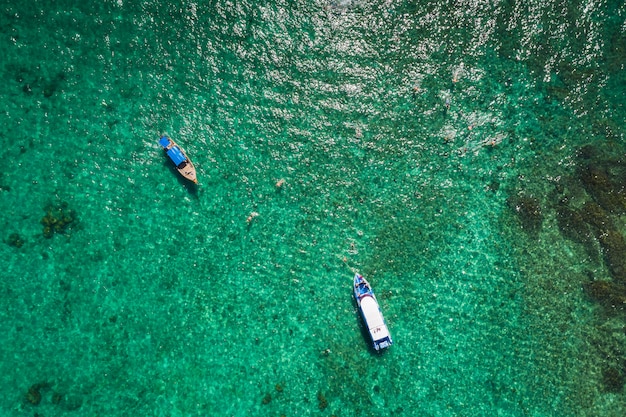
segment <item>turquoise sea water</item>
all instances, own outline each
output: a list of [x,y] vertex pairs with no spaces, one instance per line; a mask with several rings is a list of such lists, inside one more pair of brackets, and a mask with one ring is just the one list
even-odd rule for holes
[[[626,8],[621,1],[324,1],[34,1],[1,3],[0,12],[2,159],[0,163],[1,259],[0,301],[2,416],[622,416],[626,414],[626,243],[626,71]],[[371,351],[350,292],[353,272],[361,272],[374,286],[395,342],[385,353]],[[179,179],[156,142],[164,131],[180,144],[198,167],[199,187]]]

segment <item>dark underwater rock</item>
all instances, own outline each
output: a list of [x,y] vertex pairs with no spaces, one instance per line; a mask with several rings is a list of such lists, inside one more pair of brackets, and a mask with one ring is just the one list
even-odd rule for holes
[[328,402],[324,394],[320,391],[318,391],[317,395],[318,403],[318,407],[320,411],[321,411],[325,410],[328,406]]
[[626,241],[621,233],[615,230],[608,230],[607,232],[599,235],[598,238],[603,251],[605,262],[614,280],[619,283],[626,284]]
[[487,186],[487,190],[495,193],[496,192],[498,191],[500,187],[500,183],[498,181],[492,180]]
[[577,150],[577,157],[585,161],[586,161],[597,158],[600,154],[599,150],[593,145],[586,145]]
[[592,195],[597,192],[605,192],[611,189],[611,182],[608,173],[603,168],[590,164],[588,164],[580,170],[580,178],[583,185],[588,192]]
[[67,203],[64,202],[57,206],[50,206],[46,207],[46,214],[40,221],[43,226],[43,235],[47,238],[52,238],[55,233],[65,233],[70,227],[74,225],[77,220],[74,210],[69,209]]
[[614,228],[612,220],[604,209],[596,203],[591,201],[589,201],[584,204],[582,208],[581,213],[585,222],[587,223],[593,228],[597,235]]
[[584,205],[581,213],[586,223],[590,225],[595,236],[600,244],[606,265],[614,280],[617,282],[626,284],[626,241],[621,233],[617,230],[612,219],[604,209],[594,202],[588,202]]
[[[624,169],[619,162],[615,162],[605,161],[602,165],[596,164],[586,164],[580,171],[580,181],[587,192],[602,208],[611,213],[616,214],[621,214],[626,213],[626,185],[622,176],[616,173]],[[612,172],[609,168],[611,167],[616,169]]]
[[40,387],[41,388],[39,384],[37,384],[30,386],[26,395],[26,398],[29,403],[33,405],[39,405],[41,401],[42,396],[40,391]]
[[42,391],[50,389],[51,385],[49,382],[40,382],[30,386],[26,394],[26,399],[30,404],[35,405],[40,405],[42,398]]
[[529,233],[533,234],[537,233],[541,230],[543,219],[542,211],[538,199],[531,196],[522,196],[516,195],[508,197],[507,202],[508,206],[513,210],[519,219],[523,229]]
[[597,302],[607,309],[612,310],[625,311],[626,307],[626,288],[625,286],[608,281],[601,281],[592,281],[584,285],[585,293],[593,300]]
[[604,387],[607,392],[617,393],[621,392],[623,388],[626,381],[626,378],[622,372],[614,367],[609,367],[603,371],[602,375],[602,379]]
[[44,97],[49,98],[60,88],[62,82],[65,81],[65,73],[60,72],[53,78],[44,84],[43,91]]
[[584,219],[583,215],[579,211],[573,210],[567,206],[562,204],[557,207],[557,221],[559,229],[564,237],[579,243],[588,243],[592,237],[590,227]]
[[591,227],[585,220],[582,210],[575,210],[571,208],[563,202],[556,207],[556,217],[558,226],[562,236],[565,238],[582,245],[590,259],[597,261],[600,256],[594,233]]
[[56,405],[59,405],[63,399],[63,395],[57,392],[54,392],[51,399],[52,403]]
[[7,240],[7,244],[14,247],[19,248],[23,246],[25,242],[18,233],[13,233],[11,234],[10,234]]

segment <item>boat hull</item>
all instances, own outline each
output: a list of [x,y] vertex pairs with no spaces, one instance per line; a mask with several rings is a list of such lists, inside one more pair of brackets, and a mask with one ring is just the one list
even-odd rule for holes
[[366,326],[371,339],[373,348],[377,351],[387,348],[393,344],[387,325],[379,306],[378,302],[370,285],[361,275],[355,273],[354,282],[354,296],[357,302],[363,321]]

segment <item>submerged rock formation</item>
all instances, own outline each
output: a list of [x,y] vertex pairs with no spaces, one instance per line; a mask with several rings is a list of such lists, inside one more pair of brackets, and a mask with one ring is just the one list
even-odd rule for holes
[[626,161],[623,159],[612,159],[601,155],[600,151],[588,145],[578,152],[581,164],[579,171],[579,178],[582,185],[586,191],[593,199],[598,204],[609,213],[619,215],[626,213]]
[[613,279],[617,282],[626,285],[626,241],[621,233],[616,227],[614,221],[602,207],[594,202],[589,201],[585,203],[581,211],[581,216],[590,227],[601,248],[605,263]]
[[17,233],[11,233],[6,241],[8,245],[18,248],[21,248],[24,244],[25,242],[23,238]]
[[609,310],[626,311],[626,286],[614,283],[610,281],[602,281],[598,280],[587,283],[584,287],[586,293],[590,298]]
[[562,235],[571,240],[580,243],[586,244],[593,238],[590,227],[585,220],[583,214],[579,211],[570,208],[563,199],[557,208],[557,223]]
[[77,220],[76,216],[73,210],[69,209],[67,203],[63,202],[57,206],[50,206],[46,207],[46,214],[40,221],[43,226],[43,235],[47,238],[52,238],[55,233],[65,233]]
[[543,219],[542,211],[538,199],[532,196],[516,195],[508,197],[507,202],[508,206],[514,211],[521,223],[522,228],[528,233],[535,234],[541,230]]
[[624,374],[624,370],[620,371],[620,370],[614,367],[609,367],[603,371],[602,375],[604,388],[608,392],[619,393],[622,391],[626,381],[626,378]]

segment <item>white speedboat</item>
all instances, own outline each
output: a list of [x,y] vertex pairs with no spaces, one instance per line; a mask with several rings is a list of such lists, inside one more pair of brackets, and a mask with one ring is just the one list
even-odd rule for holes
[[373,344],[374,349],[377,351],[388,347],[393,344],[388,328],[381,311],[377,300],[368,281],[357,273],[354,277],[354,295],[361,313],[361,315],[367,328]]

